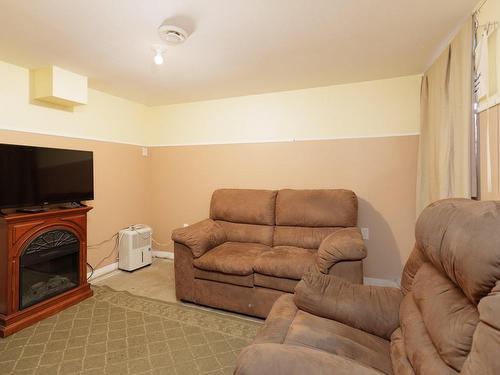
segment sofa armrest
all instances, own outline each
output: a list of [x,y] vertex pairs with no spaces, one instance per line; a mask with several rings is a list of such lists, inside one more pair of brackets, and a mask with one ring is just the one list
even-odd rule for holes
[[323,375],[349,375],[353,374],[360,375],[382,375],[383,373],[375,369],[367,367],[350,359],[323,351],[310,348],[292,345],[285,345],[273,343],[257,344],[251,345],[242,350],[237,360],[236,368],[234,372],[235,375],[302,375],[306,374]]
[[334,320],[383,338],[389,339],[394,330],[399,327],[399,309],[403,296],[401,290],[397,288],[353,284],[338,277],[323,274],[316,271],[311,271],[303,277],[296,287],[294,300],[299,309],[325,318]]
[[173,241],[187,246],[191,251],[194,257],[197,258],[213,248],[225,242],[227,238],[224,229],[216,222],[210,219],[207,219],[184,228],[175,229],[172,234],[172,239]]
[[317,254],[316,263],[319,270],[324,274],[328,274],[331,267],[342,261],[355,261],[364,259],[367,255],[367,251],[359,229],[355,227],[340,229],[326,237],[321,243]]

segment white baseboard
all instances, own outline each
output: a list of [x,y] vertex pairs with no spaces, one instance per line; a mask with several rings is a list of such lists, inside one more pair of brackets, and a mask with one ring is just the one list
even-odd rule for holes
[[[118,270],[118,262],[116,262],[100,268],[94,270],[94,272],[89,280],[90,281],[91,281]],[[173,252],[163,251],[159,251],[153,250],[152,255],[157,258],[169,259],[173,260],[174,258],[174,254]],[[87,278],[89,278],[92,272],[88,272],[87,274]]]
[[[115,271],[118,270],[118,262],[116,262],[100,268],[94,270],[94,272],[89,280],[90,281],[91,281],[97,278]],[[87,278],[89,278],[91,274],[91,272],[87,272]]]
[[174,260],[174,252],[164,251],[153,250],[152,252],[152,256],[158,258],[169,259]]
[[369,285],[379,286],[400,288],[400,286],[396,281],[392,280],[384,279],[372,278],[364,277],[364,284]]

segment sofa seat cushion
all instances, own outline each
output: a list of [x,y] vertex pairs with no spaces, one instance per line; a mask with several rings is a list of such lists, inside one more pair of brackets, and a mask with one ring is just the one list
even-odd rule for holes
[[357,362],[376,369],[387,374],[392,374],[392,367],[390,355],[390,343],[389,341],[335,321],[319,317],[299,310],[296,315],[288,331],[284,344],[303,346],[313,348],[355,360]]
[[297,280],[271,276],[267,275],[263,275],[259,273],[254,273],[254,281],[255,286],[258,286],[271,289],[282,291],[290,293],[293,293],[295,288],[299,281]]
[[315,256],[318,250],[313,250],[290,246],[277,246],[266,252],[261,253],[253,265],[255,272],[266,275],[291,279],[296,280],[300,280],[305,273],[314,262]]
[[240,286],[249,287],[254,287],[254,279],[253,274],[247,275],[232,275],[218,272],[202,270],[195,267],[194,270],[194,276],[196,279],[200,279],[213,281]]
[[240,275],[244,276],[253,274],[253,266],[256,259],[261,255],[272,250],[271,248],[265,245],[254,243],[227,242],[209,251],[199,258],[193,260],[193,263],[196,268],[203,270],[217,272],[232,275]]

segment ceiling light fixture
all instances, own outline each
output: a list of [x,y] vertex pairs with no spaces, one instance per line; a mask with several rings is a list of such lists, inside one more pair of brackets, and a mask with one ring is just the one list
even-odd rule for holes
[[164,62],[164,57],[163,55],[165,51],[164,47],[163,47],[160,45],[153,45],[152,48],[155,53],[154,59],[153,60],[156,65],[162,65]]
[[176,45],[181,44],[187,39],[188,35],[187,31],[182,28],[177,26],[169,25],[167,21],[166,21],[160,25],[158,29],[158,34],[161,40],[166,43],[172,45]]
[[165,20],[164,23],[158,27],[158,34],[161,40],[164,44],[153,44],[152,49],[155,54],[153,60],[156,65],[162,65],[164,62],[164,54],[166,50],[165,44],[171,45],[176,45],[180,44],[184,42],[188,36],[188,32],[179,27],[170,25]]

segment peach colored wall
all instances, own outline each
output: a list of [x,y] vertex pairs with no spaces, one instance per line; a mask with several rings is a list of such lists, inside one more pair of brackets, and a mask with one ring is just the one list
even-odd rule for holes
[[[149,222],[150,206],[149,194],[145,193],[149,185],[150,173],[148,159],[142,156],[141,147],[131,145],[53,136],[39,135],[30,133],[0,130],[0,143],[6,143],[86,150],[94,152],[94,178],[95,200],[87,203],[95,208],[89,213],[88,230],[88,241],[89,245],[98,243],[109,238],[120,229],[131,224]],[[89,249],[88,256],[89,263],[94,266],[107,256],[111,254],[99,267],[112,263],[116,261],[116,252],[113,252],[114,242],[109,242],[96,249]]]
[[[153,207],[151,219],[156,238],[162,242],[168,243],[173,229],[186,223],[191,224],[207,217],[211,194],[215,189],[223,187],[276,189],[283,188],[345,188],[354,190],[359,196],[359,226],[370,228],[370,238],[367,242],[369,254],[365,264],[366,277],[390,279],[399,277],[401,269],[411,250],[414,238],[416,163],[418,136],[389,137],[274,143],[212,145],[200,146],[160,147],[150,149],[152,177],[150,191]],[[164,249],[171,250],[171,244]]]
[[[29,73],[27,69],[0,62],[0,138],[1,142],[93,150],[95,154],[95,180],[96,198],[89,219],[89,244],[97,243],[110,237],[119,229],[133,223],[151,224],[159,241],[168,243],[172,229],[185,223],[192,223],[207,216],[210,194],[218,187],[277,188],[289,187],[302,188],[340,187],[354,189],[360,196],[360,225],[370,228],[371,237],[368,242],[370,254],[366,264],[367,276],[385,278],[397,277],[413,241],[417,136],[403,136],[418,133],[420,76],[415,76],[352,84],[159,107],[148,107],[94,90],[89,90],[89,104],[69,111],[31,104],[29,93]],[[89,260],[95,265],[112,250],[112,243],[89,251]],[[140,147],[115,142],[161,146],[150,148],[150,159],[142,157]],[[235,144],[220,144],[251,141],[275,143]],[[116,257],[113,253],[101,266],[112,263]],[[188,146],[197,143],[215,143],[211,146]],[[181,147],[161,147],[175,144],[188,144]],[[297,142],[273,142],[293,139],[302,140]],[[337,139],[347,137],[361,137],[356,139]]]

